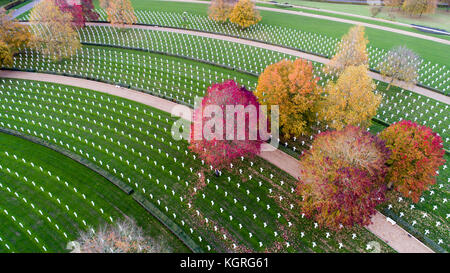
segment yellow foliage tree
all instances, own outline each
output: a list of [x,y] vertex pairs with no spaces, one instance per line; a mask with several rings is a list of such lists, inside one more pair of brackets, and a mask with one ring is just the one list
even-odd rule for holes
[[131,25],[137,23],[137,18],[135,15],[134,9],[130,0],[110,0],[106,7],[106,12],[108,16],[108,21],[113,25],[118,26]]
[[20,48],[28,46],[32,38],[32,35],[27,25],[20,24],[20,23],[10,17],[3,8],[0,8],[0,41],[2,41],[8,46],[10,51],[12,55],[16,54]]
[[368,57],[367,48],[368,41],[365,35],[365,30],[363,26],[358,25],[351,28],[347,34],[343,36],[341,41],[337,45],[336,53],[330,61],[324,68],[324,73],[340,74],[346,67],[351,66],[356,66],[363,65],[368,66]]
[[329,83],[325,89],[325,96],[319,104],[319,118],[324,121],[332,128],[340,130],[348,125],[352,125],[367,128],[371,125],[371,120],[375,114],[381,101],[382,97],[374,93],[375,85],[370,77],[367,73],[367,69],[364,64],[359,66],[350,66],[345,69],[338,79],[336,83]]
[[383,2],[384,6],[391,7],[391,9],[395,7],[401,7],[402,3],[403,0],[384,0]]
[[239,1],[234,7],[231,12],[229,17],[230,21],[231,22],[239,26],[244,29],[256,24],[262,19],[258,11],[256,10],[255,5],[251,0],[239,0]]
[[437,7],[438,1],[436,0],[405,0],[403,3],[402,8],[404,11],[412,15],[416,15],[429,14],[433,14],[435,11]]
[[58,61],[64,58],[69,58],[76,54],[77,50],[81,48],[79,37],[72,24],[72,15],[67,12],[62,12],[58,7],[53,0],[43,0],[36,5],[31,12],[29,20],[34,34],[34,38],[32,44],[35,49],[43,54],[51,56],[53,59]]
[[320,91],[317,87],[318,78],[314,77],[313,67],[310,62],[302,59],[298,59],[294,61],[288,60],[284,60],[268,66],[259,77],[257,88],[255,94],[258,98],[261,105],[275,105],[279,105],[279,123],[283,134],[286,138],[311,134],[311,129],[316,120],[316,105],[320,97]]
[[8,46],[6,43],[0,40],[0,68],[3,67],[11,66],[13,63],[12,55]]

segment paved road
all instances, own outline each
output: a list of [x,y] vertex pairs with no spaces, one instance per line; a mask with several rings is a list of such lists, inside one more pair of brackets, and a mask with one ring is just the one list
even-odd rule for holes
[[[262,7],[258,6],[257,9],[262,10],[276,12],[280,13],[297,15],[321,19],[338,22],[345,23],[353,25],[361,25],[372,28],[396,33],[417,38],[428,40],[444,44],[450,45],[450,40],[441,39],[439,38],[421,34],[389,27],[387,27],[375,24],[368,23],[346,19],[329,16],[315,14],[299,11],[287,10],[283,9],[266,7]],[[207,4],[209,3],[204,1],[188,0],[166,0],[164,1],[180,2],[184,2],[202,4]]]
[[12,18],[16,18],[22,14],[27,12],[29,10],[33,8],[40,0],[34,0],[34,1],[17,9],[13,11]]
[[[270,45],[264,43],[222,35],[191,30],[152,26],[140,25],[125,26],[128,28],[144,29],[149,30],[160,31],[192,35],[228,41],[266,49],[283,53],[325,64],[329,62],[329,59],[291,49],[288,49],[280,46]],[[396,81],[392,84],[400,87],[447,104],[450,104],[450,97],[415,85],[410,85],[404,82]],[[379,73],[369,72],[369,75],[373,78],[381,81],[388,82],[389,80],[384,79]],[[89,23],[86,25],[95,26],[102,26],[109,25],[109,23]]]
[[[180,105],[164,99],[130,89],[122,88],[117,88],[116,86],[100,82],[70,77],[40,73],[13,71],[6,71],[0,70],[0,78],[11,78],[44,81],[61,84],[64,84],[93,90],[117,96],[138,102],[158,109],[166,112],[171,113],[173,108]],[[399,252],[412,252],[429,253],[433,251],[426,246],[397,225],[390,224],[385,216],[378,212],[372,219],[372,224],[366,227],[367,229],[391,246],[394,249]],[[260,157],[264,159],[288,173],[297,179],[300,173],[298,160],[279,150],[267,152],[262,152]]]

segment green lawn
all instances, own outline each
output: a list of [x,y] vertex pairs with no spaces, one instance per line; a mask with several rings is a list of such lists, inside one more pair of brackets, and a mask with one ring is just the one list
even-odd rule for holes
[[[314,227],[314,221],[301,217],[293,190],[296,183],[295,179],[260,159],[246,159],[216,178],[207,166],[188,152],[186,141],[178,142],[173,141],[170,131],[174,118],[165,113],[137,103],[87,90],[52,84],[26,81],[6,80],[2,85],[3,94],[1,99],[0,122],[1,126],[39,137],[71,151],[113,174],[144,196],[188,234],[205,251],[219,252],[228,251],[245,252],[249,251],[326,252],[364,252],[369,241],[378,241],[382,246],[382,251],[393,251],[365,229],[357,227],[337,233]],[[202,187],[198,177],[204,177],[206,185]],[[289,221],[293,225],[288,229]]]
[[[440,43],[389,32],[367,28],[366,31],[371,46],[388,50],[395,46],[402,45],[406,45],[428,61],[439,64],[446,65],[450,62],[450,55],[443,53],[448,51],[448,46]],[[341,38],[349,29],[350,25],[342,23],[302,16],[265,11],[260,11],[263,19],[259,24],[291,28],[297,30],[319,34],[332,38]],[[156,1],[158,0],[133,0],[133,5],[136,10],[145,10],[171,12],[179,14],[186,11],[190,14],[206,16],[207,12],[207,4],[205,4]],[[24,13],[20,18],[24,19],[28,19],[28,13]],[[94,1],[97,7],[98,3]]]
[[[14,67],[23,70],[31,69],[39,71],[73,75],[106,81],[116,84],[122,84],[192,106],[196,96],[202,97],[208,86],[216,82],[221,82],[227,79],[234,79],[238,82],[247,86],[251,90],[255,90],[258,77],[186,59],[133,50],[117,49],[109,47],[86,46],[76,57],[58,63],[41,56],[28,54],[26,59],[24,54],[16,56]],[[379,91],[385,95],[382,104],[378,110],[377,118],[386,122],[391,123],[405,119],[410,119],[428,126],[440,134],[444,140],[444,146],[448,149],[450,141],[447,133],[450,128],[450,121],[446,117],[448,106],[428,98],[393,86],[389,92],[384,92],[387,86],[385,83],[376,81]],[[231,44],[221,44],[223,58],[208,57],[195,50],[195,42],[200,42],[194,39],[189,47],[192,51],[183,51],[190,57],[204,59],[213,63],[237,67],[245,71],[249,66],[259,63],[250,58],[240,58],[237,62],[231,61],[241,53],[246,57],[246,50],[252,58],[260,59],[267,58],[274,61],[284,58],[294,59],[292,56],[282,56],[275,54],[265,54],[265,51],[250,51],[252,48],[236,48]],[[321,72],[322,64],[315,63],[316,76],[322,77],[321,83],[325,83],[332,78],[324,76]],[[165,41],[172,41],[171,48],[168,52],[183,54],[176,50],[177,39],[165,39],[170,36],[161,37]],[[290,148],[298,151],[303,150],[306,146],[287,140]],[[158,47],[158,39],[151,39],[155,46],[161,50],[165,50],[165,47]],[[208,44],[205,40],[202,45]]]
[[100,175],[67,157],[53,150],[18,137],[0,133],[0,171],[1,175],[0,200],[0,218],[2,218],[0,232],[0,252],[66,252],[66,246],[68,242],[76,239],[80,230],[85,230],[90,226],[95,228],[126,216],[133,218],[144,230],[149,236],[164,238],[176,253],[189,251],[180,241],[142,208],[133,199]]
[[[450,30],[450,21],[448,20],[449,12],[444,8],[439,8],[435,14],[410,17],[412,16],[407,16],[397,11],[399,9],[392,9],[384,6],[382,12],[377,15],[376,18],[391,20],[393,19],[388,16],[391,12],[395,16],[393,21],[409,24],[416,24],[439,28],[443,29]],[[326,10],[349,13],[350,14],[366,16],[371,17],[370,6],[366,5],[361,5],[343,4],[314,1],[294,0],[284,0],[278,2],[289,3],[300,6],[322,9],[324,14],[331,16],[336,16],[336,14],[326,12]],[[352,20],[359,20],[361,19],[353,16]],[[375,24],[380,24],[376,21],[370,21]]]
[[5,5],[8,4],[8,3],[14,1],[12,0],[0,0],[0,7]]
[[[406,45],[427,60],[441,64],[448,64],[450,61],[450,55],[443,53],[448,51],[448,45],[446,45],[430,41],[412,37],[374,29],[366,28],[366,32],[371,46],[388,49],[398,45]],[[330,37],[339,38],[347,32],[350,26],[348,24],[313,18],[295,15],[278,13],[266,11],[260,11],[263,19],[259,24],[264,24],[291,28],[314,33],[325,35]],[[179,13],[186,12],[199,15],[207,15],[207,5],[192,3],[169,2],[159,1],[133,0],[133,5],[136,10],[145,9],[155,11],[162,11]]]

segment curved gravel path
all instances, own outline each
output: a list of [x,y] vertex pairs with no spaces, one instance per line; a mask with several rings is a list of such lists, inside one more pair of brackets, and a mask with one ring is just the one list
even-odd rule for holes
[[[145,25],[129,25],[125,28],[130,28],[150,30],[185,34],[222,40],[261,48],[279,52],[291,55],[309,60],[326,64],[330,61],[329,59],[306,53],[296,50],[285,48],[280,46],[272,45],[240,38],[231,37],[226,35],[216,34],[198,31],[182,29]],[[443,103],[450,104],[450,97],[416,85],[412,85],[399,81],[394,81],[393,85],[397,86],[427,97],[434,99]],[[390,81],[385,79],[378,73],[369,71],[369,75],[374,79],[386,82]],[[110,26],[110,23],[88,23],[89,26]]]
[[[113,85],[89,80],[57,75],[40,73],[15,71],[10,71],[0,70],[0,78],[10,78],[43,81],[74,86],[94,90],[100,92],[117,96],[138,102],[158,109],[166,112],[171,113],[173,108],[180,105],[170,101],[141,92],[130,89],[118,87]],[[399,226],[395,224],[391,224],[385,216],[378,212],[372,219],[372,224],[366,227],[370,231],[398,252],[413,253],[431,253],[433,251]],[[299,173],[298,160],[279,150],[267,152],[261,152],[260,157],[298,179]]]
[[[262,10],[276,12],[280,13],[297,15],[302,16],[332,21],[354,25],[362,25],[370,28],[382,30],[404,35],[413,37],[432,41],[444,44],[450,45],[450,40],[441,39],[439,38],[421,34],[389,27],[368,23],[346,19],[329,16],[314,14],[300,11],[296,11],[276,8],[265,7],[257,6],[257,9]],[[180,2],[191,3],[204,4],[208,4],[209,2],[193,0],[167,0],[165,1]]]

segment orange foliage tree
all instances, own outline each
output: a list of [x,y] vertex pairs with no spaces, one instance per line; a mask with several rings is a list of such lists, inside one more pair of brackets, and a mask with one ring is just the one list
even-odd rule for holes
[[324,72],[329,73],[336,74],[340,74],[346,67],[351,66],[356,66],[363,65],[368,66],[368,57],[367,48],[368,41],[365,35],[364,27],[359,25],[351,28],[347,34],[343,36],[341,41],[337,45],[336,53],[330,61],[324,68]]
[[349,125],[359,126],[365,128],[370,126],[372,117],[375,115],[382,98],[382,96],[374,93],[375,85],[367,73],[367,67],[363,65],[359,66],[353,66],[347,67],[339,77],[336,83],[329,83],[325,89],[325,96],[319,105],[319,118],[325,121],[332,128],[340,130]]
[[291,136],[299,136],[311,133],[311,126],[316,120],[316,109],[317,103],[320,97],[320,91],[317,87],[318,78],[315,77],[312,64],[308,61],[303,59],[298,59],[294,61],[288,60],[284,60],[268,66],[259,77],[255,94],[258,98],[261,105],[268,105],[270,111],[270,105],[279,105],[279,122],[283,135],[288,138]]
[[258,23],[262,19],[258,11],[256,10],[255,5],[251,0],[239,0],[239,1],[234,7],[231,12],[229,17],[230,21],[231,22],[241,27],[242,28],[247,28]]
[[303,154],[300,160],[300,174],[297,192],[300,196],[301,211],[307,216],[313,218],[321,225],[334,230],[338,230],[342,227],[351,227],[356,224],[363,225],[369,224],[371,216],[376,213],[376,206],[384,201],[386,188],[384,181],[387,170],[386,162],[389,157],[389,151],[381,140],[368,132],[357,127],[349,126],[340,131],[329,131],[319,134],[315,139],[310,150]]
[[434,184],[438,169],[445,161],[443,157],[445,153],[441,137],[435,133],[428,127],[419,125],[410,121],[401,121],[393,124],[380,133],[380,138],[386,141],[386,146],[391,149],[392,154],[388,162],[390,168],[387,176],[388,186],[392,187],[406,197],[410,197],[414,202],[418,202],[423,191],[428,189],[430,185]]
[[118,26],[131,25],[137,22],[137,19],[135,15],[134,9],[130,0],[110,0],[107,4],[103,4],[106,8],[105,10],[108,16],[108,21],[113,25]]

